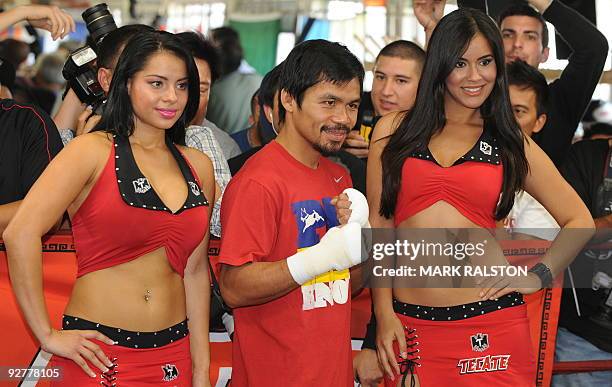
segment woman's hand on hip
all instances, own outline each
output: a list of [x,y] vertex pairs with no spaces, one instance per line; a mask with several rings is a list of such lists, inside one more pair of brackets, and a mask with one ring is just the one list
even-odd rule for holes
[[96,373],[88,366],[88,361],[103,372],[107,372],[113,364],[98,345],[91,341],[93,339],[98,340],[109,345],[115,345],[114,341],[97,331],[91,330],[52,330],[50,334],[41,342],[41,348],[45,351],[55,355],[70,359],[74,361],[79,366],[91,377],[96,377]]

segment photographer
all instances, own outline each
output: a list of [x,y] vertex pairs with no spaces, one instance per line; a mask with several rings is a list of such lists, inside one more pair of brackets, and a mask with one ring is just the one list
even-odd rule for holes
[[[2,233],[17,211],[22,200],[51,161],[62,149],[62,144],[57,131],[50,117],[40,108],[32,105],[20,104],[11,99],[0,99],[0,233]],[[59,217],[51,232],[58,228],[62,217]]]
[[[15,68],[10,62],[0,58],[0,234],[4,230],[17,211],[22,200],[26,195],[31,187],[47,166],[53,157],[63,148],[57,131],[50,117],[38,107],[18,103],[12,99],[12,90],[15,80]],[[16,20],[23,20],[18,14],[6,15],[10,12],[0,13],[0,30]],[[60,226],[58,221],[53,228]]]
[[[555,361],[612,360],[612,314],[610,284],[596,284],[596,279],[606,276],[612,276],[612,261],[609,246],[602,249],[589,249],[582,252],[570,266],[578,302],[574,304],[571,287],[563,289]],[[594,244],[604,244],[612,239],[612,170],[608,167],[612,154],[612,139],[582,140],[571,147],[567,160],[561,171],[565,178],[576,191],[584,202],[593,216],[597,230],[594,240]],[[601,372],[554,375],[553,385],[558,387],[579,385],[584,386],[608,385],[612,377],[612,371]],[[593,290],[593,285],[602,287],[598,290]]]
[[[118,58],[128,41],[135,35],[147,31],[153,31],[152,27],[138,24],[124,26],[110,31],[103,37],[96,50],[97,59],[95,65],[95,78],[93,84],[97,83],[95,90],[100,90],[100,97],[92,104],[101,105],[109,89],[113,71],[116,65]],[[88,107],[80,100],[72,86],[68,91],[57,113],[53,119],[60,131],[64,145],[76,136],[87,133],[99,122],[100,116],[93,114],[93,109]],[[83,90],[80,94],[85,94],[90,90]]]

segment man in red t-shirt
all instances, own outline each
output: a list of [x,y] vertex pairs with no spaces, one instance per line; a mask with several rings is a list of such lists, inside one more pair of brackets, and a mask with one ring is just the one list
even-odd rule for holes
[[229,184],[225,193],[221,219],[224,232],[219,259],[221,273],[219,282],[225,301],[234,308],[235,323],[232,386],[352,386],[350,331],[350,268],[360,262],[360,225],[353,223],[339,227],[334,198],[351,185],[350,175],[346,170],[321,156],[339,151],[349,130],[355,125],[364,72],[360,62],[344,46],[322,40],[306,41],[295,47],[284,62],[280,78],[280,135],[251,158]]

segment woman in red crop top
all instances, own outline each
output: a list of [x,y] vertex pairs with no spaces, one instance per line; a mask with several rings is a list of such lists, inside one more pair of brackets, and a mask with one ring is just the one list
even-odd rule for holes
[[[174,143],[184,144],[184,129],[197,111],[199,95],[198,75],[193,59],[175,36],[167,32],[147,31],[130,40],[120,56],[111,84],[108,101],[98,130],[75,139],[56,157],[32,188],[4,234],[13,289],[29,326],[44,350],[53,354],[50,367],[62,367],[61,385],[80,386],[138,386],[142,385],[209,386],[208,313],[210,293],[207,249],[208,241],[209,203],[214,203],[215,183],[211,161],[201,152]],[[78,265],[77,279],[63,319],[63,330],[53,329],[46,311],[42,290],[41,237],[66,209],[71,217]]]
[[[503,219],[512,207],[515,192],[523,188],[538,199],[564,228],[583,228],[582,233],[574,232],[570,238],[560,236],[538,266],[518,283],[505,278],[491,277],[486,279],[460,278],[458,285],[429,277],[398,282],[398,276],[389,280],[395,285],[373,289],[374,310],[377,321],[377,345],[379,360],[385,371],[387,387],[408,384],[426,386],[535,386],[535,362],[532,355],[526,311],[522,296],[549,285],[548,280],[562,272],[592,234],[593,222],[580,198],[561,177],[553,164],[534,142],[524,137],[512,113],[505,74],[502,38],[496,24],[483,12],[461,8],[442,18],[432,34],[414,108],[410,111],[386,116],[380,120],[374,133],[368,164],[368,200],[370,207],[370,222],[373,228],[395,228],[397,232],[439,243],[488,241],[483,254],[473,253],[466,263],[447,256],[444,261],[434,261],[436,265],[485,264],[509,265],[489,229],[495,228],[495,220]],[[400,266],[407,262],[399,256],[389,264]],[[415,259],[417,267],[425,258],[421,255]],[[444,232],[417,230],[443,228]]]

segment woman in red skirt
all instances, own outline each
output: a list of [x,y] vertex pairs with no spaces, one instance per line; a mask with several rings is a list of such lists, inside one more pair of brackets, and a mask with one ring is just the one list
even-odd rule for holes
[[[390,286],[373,289],[374,308],[377,320],[377,349],[380,362],[387,374],[386,385],[458,386],[529,386],[535,384],[536,363],[532,354],[526,310],[522,296],[550,285],[553,277],[561,273],[592,235],[593,221],[579,197],[562,178],[553,164],[537,145],[523,135],[514,118],[508,95],[501,35],[495,23],[484,13],[468,9],[460,9],[444,17],[437,26],[431,38],[415,104],[412,110],[384,117],[376,127],[368,161],[368,197],[371,227],[426,235],[425,229],[447,229],[436,234],[477,245],[467,262],[457,256],[441,260],[464,271],[475,264],[509,266],[501,250],[488,230],[495,228],[496,221],[504,218],[512,207],[515,193],[522,188],[540,201],[563,228],[579,228],[569,238],[562,232],[542,261],[517,283],[512,277],[500,276],[463,278],[458,286],[442,279],[421,278],[430,284],[422,287],[417,280]],[[399,255],[393,265],[401,266],[405,263]],[[478,253],[478,242],[483,243],[482,254]]]
[[[52,162],[30,191],[4,234],[13,289],[28,324],[44,350],[54,355],[48,367],[59,367],[62,373],[59,385],[82,386],[141,386],[209,386],[208,312],[210,293],[207,256],[209,204],[214,202],[215,183],[211,162],[204,154],[184,146],[184,129],[196,113],[199,95],[197,70],[193,59],[173,34],[157,31],[146,31],[131,39],[121,54],[113,76],[108,100],[98,130],[74,139]],[[72,221],[78,268],[77,278],[63,320],[63,330],[54,330],[49,321],[42,290],[41,237],[64,212],[68,211]]]

